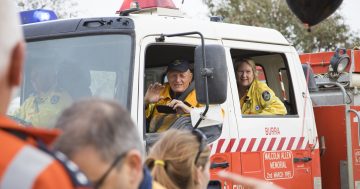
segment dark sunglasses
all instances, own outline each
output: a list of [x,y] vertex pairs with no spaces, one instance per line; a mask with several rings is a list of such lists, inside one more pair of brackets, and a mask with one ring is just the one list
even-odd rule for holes
[[100,188],[102,184],[103,184],[107,177],[110,173],[116,166],[120,161],[127,153],[126,152],[121,154],[117,156],[116,157],[114,161],[113,161],[111,165],[107,170],[100,178],[99,180],[98,178],[98,181],[93,182],[93,185],[94,189],[96,189]]
[[198,129],[193,129],[192,132],[193,135],[196,136],[197,139],[200,145],[199,148],[198,152],[195,158],[195,165],[196,165],[201,153],[202,153],[205,148],[206,148],[207,144],[207,138],[205,134],[201,131]]

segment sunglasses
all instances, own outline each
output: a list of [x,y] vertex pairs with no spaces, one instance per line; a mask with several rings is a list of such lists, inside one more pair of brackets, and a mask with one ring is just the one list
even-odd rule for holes
[[197,154],[195,158],[195,165],[196,165],[201,153],[203,152],[207,145],[207,138],[205,134],[201,131],[198,129],[194,129],[193,131],[192,129],[192,134],[196,137],[200,145],[199,144],[199,149]]
[[125,157],[127,153],[126,152],[121,154],[117,156],[116,157],[114,161],[113,161],[111,165],[107,170],[100,178],[99,180],[98,178],[98,181],[93,182],[93,185],[94,189],[96,189],[100,188],[112,170],[113,170],[123,157]]

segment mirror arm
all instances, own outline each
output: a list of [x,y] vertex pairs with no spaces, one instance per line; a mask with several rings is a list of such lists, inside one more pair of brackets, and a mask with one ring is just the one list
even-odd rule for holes
[[195,125],[194,128],[195,129],[199,126],[200,122],[204,119],[207,112],[209,108],[209,103],[208,88],[208,84],[207,80],[209,76],[211,78],[213,75],[213,68],[207,68],[206,63],[204,38],[202,34],[199,32],[195,31],[193,32],[189,32],[170,34],[160,34],[160,37],[155,39],[157,42],[161,42],[165,41],[165,37],[172,37],[181,36],[192,35],[196,34],[200,36],[201,40],[202,56],[203,63],[203,67],[201,71],[201,75],[204,77],[206,101],[206,106],[204,112],[202,112],[199,119]]

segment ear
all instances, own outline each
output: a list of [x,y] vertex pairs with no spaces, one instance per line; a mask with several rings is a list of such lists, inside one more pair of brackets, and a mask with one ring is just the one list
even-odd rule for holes
[[133,149],[135,150],[130,150],[127,154],[125,161],[126,162],[124,162],[128,169],[127,170],[128,175],[130,179],[131,184],[136,185],[141,182],[143,171],[142,158],[141,153],[137,150]]
[[9,86],[19,86],[21,82],[22,77],[23,65],[24,58],[25,54],[25,45],[23,41],[19,41],[21,42],[18,42],[14,49],[13,49],[11,53],[11,57],[9,67],[9,74],[8,76]]

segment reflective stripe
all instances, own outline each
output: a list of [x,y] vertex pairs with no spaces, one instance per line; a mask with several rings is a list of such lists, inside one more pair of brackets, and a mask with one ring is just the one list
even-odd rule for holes
[[35,148],[27,145],[22,148],[10,164],[5,172],[2,180],[0,184],[0,189],[31,189],[37,178],[48,165],[53,161],[52,157],[46,154],[39,151]]

